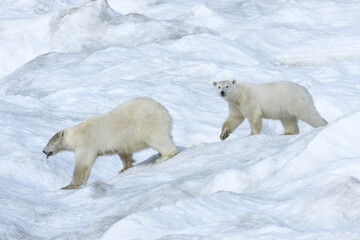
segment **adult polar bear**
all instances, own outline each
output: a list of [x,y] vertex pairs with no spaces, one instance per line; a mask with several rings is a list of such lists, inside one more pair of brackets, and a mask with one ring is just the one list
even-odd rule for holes
[[43,151],[48,157],[54,155],[60,151],[64,150],[75,151],[76,155],[75,166],[71,183],[62,189],[77,189],[82,185],[86,185],[92,167],[97,157],[103,155],[107,155],[118,154],[123,162],[123,172],[133,165],[132,154],[143,149],[150,147],[156,150],[160,153],[160,157],[156,162],[162,162],[176,155],[178,151],[173,142],[170,134],[172,126],[172,120],[166,108],[159,103],[149,98],[135,98],[124,103],[104,115],[92,118],[57,133],[50,139]]
[[226,120],[223,124],[220,139],[225,140],[243,121],[247,117],[251,127],[251,135],[255,135],[260,133],[262,128],[262,118],[273,119],[279,119],[284,127],[286,135],[297,134],[299,133],[297,118],[315,127],[327,126],[327,121],[322,118],[316,110],[311,96],[305,87],[289,81],[275,82],[259,85],[245,82],[236,85],[236,79],[231,82],[230,81],[212,82],[218,95],[228,103],[229,110],[229,114]]

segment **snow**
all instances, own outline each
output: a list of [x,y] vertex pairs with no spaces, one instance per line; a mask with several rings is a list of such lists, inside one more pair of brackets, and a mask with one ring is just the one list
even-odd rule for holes
[[[216,1],[118,0],[44,1],[6,0],[0,2],[0,129],[1,136],[0,158],[0,239],[175,239],[257,239],[302,239],[356,240],[360,239],[360,81],[360,3],[353,1],[284,1],[226,0]],[[93,167],[88,185],[78,190],[59,190],[71,181],[74,164],[74,153],[64,152],[48,159],[41,151],[51,136],[56,132],[91,117],[105,113],[124,101],[139,96],[149,96],[162,103],[173,117],[173,138],[180,151],[177,156],[160,164],[155,163],[157,153],[150,149],[135,154],[136,165],[124,173],[118,174],[123,165],[117,156],[100,157]],[[299,121],[300,135],[284,136],[280,121],[264,120],[262,134],[249,137],[250,127],[246,120],[225,142],[219,139],[221,126],[227,115],[227,104],[216,95],[212,81],[232,80],[262,83],[287,79],[307,87],[319,112],[330,124],[317,130]]]

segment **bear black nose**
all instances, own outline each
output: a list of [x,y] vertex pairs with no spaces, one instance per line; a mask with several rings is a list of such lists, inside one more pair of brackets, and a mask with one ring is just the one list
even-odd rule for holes
[[221,91],[221,95],[224,96],[225,94],[225,92],[223,91]]
[[52,151],[48,152],[45,152],[43,149],[43,153],[48,156],[50,156],[54,153]]

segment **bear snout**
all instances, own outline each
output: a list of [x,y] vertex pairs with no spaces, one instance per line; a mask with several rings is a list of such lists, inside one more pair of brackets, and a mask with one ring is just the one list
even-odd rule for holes
[[47,153],[44,149],[43,152],[47,157],[48,159],[50,155],[51,156],[53,153],[52,151],[48,152]]
[[220,93],[222,97],[223,95],[223,97],[226,96],[226,95],[225,91],[221,91]]

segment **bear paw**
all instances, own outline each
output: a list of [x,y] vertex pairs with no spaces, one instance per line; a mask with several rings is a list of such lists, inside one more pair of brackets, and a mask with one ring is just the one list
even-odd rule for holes
[[131,167],[126,167],[128,168],[124,168],[119,171],[119,175],[121,173],[123,173],[129,169]]
[[220,137],[221,140],[225,140],[230,134],[230,131],[228,129],[224,129],[221,134]]
[[60,189],[64,190],[79,189],[80,187],[81,186],[70,184],[69,185],[62,188]]

